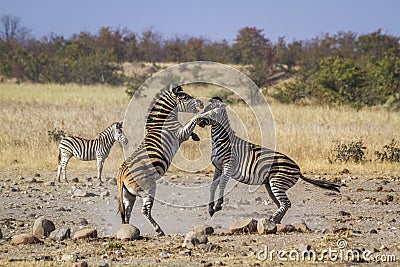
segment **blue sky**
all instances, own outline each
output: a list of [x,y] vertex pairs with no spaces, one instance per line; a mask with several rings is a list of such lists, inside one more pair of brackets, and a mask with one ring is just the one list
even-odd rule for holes
[[253,26],[263,29],[267,37],[276,43],[278,37],[284,37],[288,41],[310,39],[324,33],[335,33],[339,31],[353,31],[360,35],[380,29],[385,33],[400,36],[400,0],[288,0],[284,1],[256,0],[239,1],[235,0],[204,0],[200,1],[180,0],[152,0],[148,1],[140,0],[100,0],[94,1],[70,0],[0,0],[0,16],[10,14],[20,18],[22,25],[30,29],[33,35],[38,38],[53,33],[69,37],[74,33],[85,31],[95,33],[103,26],[126,28],[138,33],[151,28],[165,37],[182,36],[186,35],[200,37],[205,37],[218,41],[225,39],[232,43],[240,27]]

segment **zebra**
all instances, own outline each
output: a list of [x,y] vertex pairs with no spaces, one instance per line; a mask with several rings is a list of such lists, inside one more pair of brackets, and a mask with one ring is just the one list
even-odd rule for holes
[[[230,125],[226,110],[226,106],[219,97],[214,97],[208,102],[212,102],[203,110],[209,114],[199,119],[198,124],[201,128],[211,124],[212,150],[211,160],[215,168],[213,181],[210,187],[210,198],[208,210],[211,217],[218,211],[222,209],[224,190],[229,178],[232,178],[245,184],[254,185],[260,185],[264,184],[269,195],[278,208],[269,219],[276,223],[280,223],[287,210],[291,207],[291,203],[285,192],[297,182],[299,178],[307,182],[322,188],[340,192],[339,185],[325,181],[312,179],[304,177],[300,170],[299,166],[291,159],[287,156],[283,154],[246,141],[235,135]],[[219,185],[219,193],[216,205],[214,207],[214,199],[215,191]]]
[[61,180],[61,173],[67,183],[66,172],[67,165],[70,159],[74,156],[80,160],[87,161],[97,160],[98,175],[97,176],[101,185],[102,182],[101,177],[104,161],[107,158],[114,143],[116,141],[124,145],[128,145],[128,140],[122,129],[122,123],[118,122],[115,122],[100,133],[99,137],[95,139],[85,139],[80,137],[70,136],[62,139],[59,145],[58,164],[57,178],[59,183]]
[[143,141],[129,157],[120,166],[117,176],[117,181],[119,192],[118,208],[121,216],[122,224],[129,224],[130,219],[133,206],[137,196],[143,199],[142,209],[141,212],[153,227],[157,235],[164,235],[163,231],[151,215],[151,210],[153,205],[156,189],[156,181],[163,176],[170,166],[171,162],[182,142],[186,141],[191,135],[194,140],[197,135],[193,131],[200,115],[196,115],[183,126],[178,120],[178,112],[197,113],[199,112],[198,108],[204,108],[203,103],[184,92],[181,86],[175,85],[171,85],[170,87],[163,90],[156,96],[153,103],[150,108],[145,127],[145,136]]

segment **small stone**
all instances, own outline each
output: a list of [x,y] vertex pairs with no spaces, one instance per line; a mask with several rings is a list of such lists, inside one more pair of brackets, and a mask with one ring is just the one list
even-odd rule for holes
[[197,226],[193,226],[188,230],[197,233],[195,234],[209,235],[214,233],[214,228],[212,226],[208,225],[195,225]]
[[53,181],[49,181],[51,182],[48,182],[44,185],[49,186],[55,186],[55,182]]
[[70,262],[76,262],[77,260],[77,256],[74,254],[64,254],[63,256],[62,254],[61,261]]
[[393,195],[387,195],[385,199],[387,202],[391,202],[395,200],[394,199]]
[[303,222],[299,222],[301,223],[294,223],[293,225],[296,229],[298,231],[304,233],[310,232],[312,230]]
[[208,239],[206,235],[201,235],[196,239],[198,239],[200,244],[206,244],[208,241]]
[[86,220],[88,219],[82,218],[80,218],[78,222],[78,224],[83,225],[87,225],[90,223]]
[[215,264],[220,265],[222,266],[223,264],[223,262],[219,260],[217,260],[216,259]]
[[39,177],[42,176],[38,173],[35,173],[34,176],[35,177]]
[[259,234],[273,234],[277,232],[277,227],[276,223],[267,219],[263,218],[259,220],[257,224],[257,230]]
[[76,267],[88,267],[88,263],[85,261],[83,261],[78,263],[77,262]]
[[71,232],[70,228],[63,227],[58,229],[57,229],[51,232],[49,236],[50,239],[57,241],[63,241],[63,240],[71,238]]
[[130,224],[122,224],[120,228],[117,233],[117,239],[124,240],[135,240],[139,238],[140,236],[140,230],[136,227]]
[[104,198],[110,196],[110,192],[109,191],[105,191],[105,192],[100,193],[100,197]]
[[347,212],[343,211],[339,211],[339,215],[342,216],[351,216],[351,214]]
[[88,196],[88,192],[86,190],[82,189],[78,189],[80,188],[76,189],[75,189],[73,193],[74,196],[77,197],[84,197]]
[[192,248],[198,244],[200,244],[200,242],[197,238],[197,234],[193,231],[189,231],[186,235],[184,241],[182,245],[182,247],[187,248]]
[[165,259],[170,258],[171,254],[170,253],[162,252],[159,254],[159,258],[160,257]]
[[377,234],[378,233],[376,229],[371,229],[370,232],[370,234]]
[[229,225],[229,229],[231,233],[252,233],[257,231],[257,220],[256,220],[252,218],[246,218],[248,219],[243,219],[235,221]]
[[41,217],[37,219],[36,219],[33,225],[32,230],[32,234],[37,237],[40,238],[46,237],[49,236],[50,233],[55,230],[55,226],[53,222],[44,218],[45,217]]
[[37,179],[33,177],[29,177],[27,180],[28,183],[37,183]]
[[293,225],[287,224],[278,224],[277,227],[277,232],[283,233],[296,232],[297,230]]
[[189,250],[180,251],[179,254],[183,256],[190,256],[191,254],[191,250],[187,249]]
[[77,177],[73,177],[75,178],[71,179],[71,182],[75,183],[79,183],[79,179]]
[[3,237],[3,235],[0,227],[0,239],[4,238]]
[[20,234],[18,235],[13,236],[11,240],[11,244],[17,245],[24,244],[22,245],[29,244],[33,244],[44,243],[35,236],[31,234]]
[[301,253],[305,251],[309,251],[311,249],[311,245],[306,244],[302,243],[299,245],[299,252]]
[[376,190],[378,192],[383,191],[383,187],[382,186],[378,186]]
[[88,228],[80,230],[76,232],[75,232],[72,239],[80,239],[93,238],[97,238],[97,230],[95,229]]

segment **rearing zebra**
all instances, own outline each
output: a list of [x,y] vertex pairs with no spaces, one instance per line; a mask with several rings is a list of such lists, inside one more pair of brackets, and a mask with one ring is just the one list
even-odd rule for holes
[[158,235],[165,235],[160,227],[152,217],[151,214],[156,188],[156,181],[163,176],[168,169],[174,156],[182,142],[186,141],[191,135],[194,140],[197,136],[193,131],[200,115],[196,115],[183,126],[178,120],[178,112],[198,113],[198,108],[203,108],[203,103],[199,100],[185,93],[180,86],[172,85],[169,89],[164,90],[157,95],[148,115],[145,127],[146,131],[144,139],[137,149],[123,162],[119,169],[117,180],[119,191],[119,210],[123,224],[129,223],[133,206],[137,196],[143,198],[142,214],[146,217],[151,224]]
[[97,160],[98,176],[100,183],[102,182],[101,177],[104,161],[108,156],[115,141],[117,141],[124,145],[128,145],[128,141],[122,129],[122,123],[115,122],[100,133],[99,137],[95,139],[87,139],[72,136],[62,139],[59,146],[58,165],[57,178],[60,183],[61,172],[64,179],[68,182],[66,175],[66,168],[70,158],[74,156],[80,160],[87,161]]
[[[270,196],[278,208],[269,219],[279,224],[291,204],[285,192],[294,185],[300,178],[305,181],[326,189],[333,190],[339,192],[340,186],[331,182],[310,179],[303,176],[298,165],[292,160],[284,154],[253,144],[238,137],[231,128],[225,107],[227,106],[217,97],[210,100],[211,103],[204,110],[208,115],[199,119],[198,123],[201,128],[211,124],[212,148],[211,160],[215,168],[213,182],[210,188],[209,214],[212,216],[218,211],[222,209],[224,190],[229,178],[232,178],[243,183],[251,185],[259,185],[264,184]],[[219,194],[217,203],[214,208],[214,194],[219,185]]]

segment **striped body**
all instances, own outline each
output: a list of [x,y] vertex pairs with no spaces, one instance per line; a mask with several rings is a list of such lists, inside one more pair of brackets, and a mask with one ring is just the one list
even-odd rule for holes
[[121,214],[122,223],[129,223],[131,212],[137,196],[143,198],[142,214],[147,218],[159,235],[164,234],[160,227],[151,216],[151,209],[153,204],[156,188],[156,181],[163,176],[168,169],[174,156],[182,143],[195,135],[193,131],[196,125],[199,115],[194,116],[190,121],[183,125],[178,121],[178,112],[185,112],[194,113],[198,112],[197,107],[203,107],[202,102],[184,93],[180,86],[171,86],[171,88],[162,92],[157,98],[149,113],[146,124],[146,131],[145,138],[136,150],[123,163],[120,167],[117,177],[117,181],[119,190],[119,210]]
[[115,141],[117,141],[124,145],[125,145],[129,142],[123,132],[121,123],[114,123],[101,132],[98,138],[94,139],[87,139],[72,136],[62,139],[59,146],[58,167],[57,178],[60,183],[62,174],[65,181],[68,181],[66,177],[66,169],[70,158],[74,156],[80,160],[85,161],[89,161],[96,160],[98,169],[98,178],[101,183],[101,174],[105,159],[107,158]]
[[[335,184],[322,181],[313,180],[303,176],[298,165],[292,159],[281,153],[251,143],[238,137],[231,128],[224,104],[219,99],[212,99],[210,105],[206,107],[205,112],[210,115],[200,118],[199,123],[202,128],[207,125],[211,125],[212,146],[212,152],[211,159],[215,169],[213,182],[210,188],[210,193],[209,212],[211,216],[217,211],[222,209],[224,190],[230,177],[240,182],[251,185],[260,185],[264,184],[270,196],[278,208],[270,219],[279,224],[291,204],[285,192],[294,185],[300,178],[306,181],[323,188],[338,191],[339,186]],[[217,187],[219,187],[219,194],[217,203],[214,208],[214,197]]]

